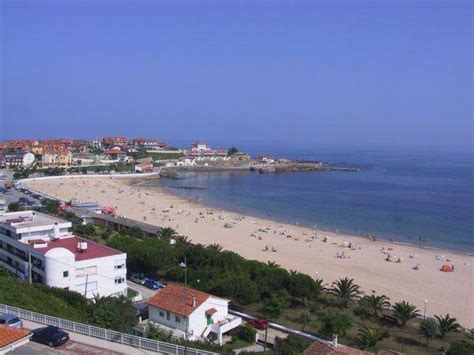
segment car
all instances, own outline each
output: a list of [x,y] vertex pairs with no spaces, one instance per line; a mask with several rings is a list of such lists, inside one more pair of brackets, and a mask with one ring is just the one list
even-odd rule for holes
[[130,279],[132,281],[138,284],[143,285],[144,285],[147,279],[144,275],[145,274],[137,273],[132,273]]
[[255,328],[260,330],[264,330],[266,327],[266,321],[261,319],[251,319],[246,322]]
[[23,327],[23,323],[16,315],[7,313],[5,314],[0,315],[0,324],[5,325],[9,327],[19,328]]
[[47,345],[51,347],[56,347],[61,345],[65,343],[69,340],[69,334],[61,329],[57,327],[53,326],[48,326],[40,328],[32,330],[33,336],[32,334],[31,340],[39,343]]
[[162,288],[165,286],[160,283],[152,279],[147,279],[143,285],[148,288],[153,290],[157,290]]

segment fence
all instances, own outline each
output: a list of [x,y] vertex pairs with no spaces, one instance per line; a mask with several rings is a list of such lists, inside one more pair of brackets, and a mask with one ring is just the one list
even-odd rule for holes
[[[119,332],[75,322],[26,310],[20,308],[9,306],[4,304],[0,304],[0,313],[8,313],[13,314],[22,319],[42,324],[56,326],[65,330],[85,335],[123,344],[142,349],[167,354],[186,355],[185,347],[180,345],[149,339],[129,334]],[[192,348],[187,348],[187,355],[212,355],[216,353],[201,350]]]

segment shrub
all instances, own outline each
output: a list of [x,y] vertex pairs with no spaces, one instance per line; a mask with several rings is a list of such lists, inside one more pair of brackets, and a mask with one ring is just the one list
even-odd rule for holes
[[333,334],[337,334],[343,338],[346,334],[347,330],[352,327],[354,318],[352,314],[348,311],[343,312],[333,309],[328,309],[322,318],[323,325],[321,331],[325,335],[328,337],[332,337]]
[[246,325],[240,328],[238,334],[238,338],[244,341],[251,343],[255,342],[256,338],[256,329],[247,324]]

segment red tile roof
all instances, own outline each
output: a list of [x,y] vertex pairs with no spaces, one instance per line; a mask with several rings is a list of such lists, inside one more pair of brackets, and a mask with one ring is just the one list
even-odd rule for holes
[[[148,301],[148,305],[152,306],[177,314],[185,317],[190,315],[211,296],[209,294],[190,288],[187,289],[186,306],[185,303],[185,287],[175,284],[169,284],[158,292]],[[193,307],[193,297],[195,301]]]
[[9,327],[4,325],[0,325],[0,348],[2,348],[6,346],[22,339],[28,336],[31,332],[32,331],[22,328],[17,328]]
[[331,344],[326,344],[318,341],[314,341],[304,352],[305,355],[364,355],[372,355],[375,353],[368,352],[353,348],[342,345],[339,345],[335,347]]
[[118,149],[110,149],[106,151],[106,154],[112,155],[117,154],[127,154],[123,151]]
[[[122,252],[118,250],[96,243],[92,241],[83,239],[76,236],[67,238],[63,238],[53,241],[49,241],[47,247],[34,248],[38,251],[44,254],[50,250],[56,248],[64,248],[70,251],[74,254],[76,262],[77,261],[92,259],[122,254]],[[78,242],[87,242],[87,251],[80,251],[77,246],[78,246]]]
[[205,313],[209,315],[212,315],[218,311],[214,308],[211,308],[207,310],[206,311]]

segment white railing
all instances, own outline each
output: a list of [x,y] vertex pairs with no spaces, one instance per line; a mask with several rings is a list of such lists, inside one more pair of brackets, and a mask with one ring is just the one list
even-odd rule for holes
[[[76,322],[42,314],[4,304],[0,304],[0,313],[8,313],[13,314],[22,319],[42,324],[56,326],[68,331],[123,344],[138,348],[157,352],[167,354],[185,355],[185,347],[180,345],[145,338],[125,333],[110,330]],[[192,355],[212,355],[216,353],[201,350],[192,348],[187,348],[187,354]]]

